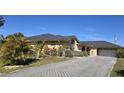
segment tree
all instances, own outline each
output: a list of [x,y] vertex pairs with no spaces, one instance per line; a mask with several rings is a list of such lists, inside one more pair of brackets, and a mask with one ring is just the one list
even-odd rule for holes
[[3,17],[1,15],[0,17],[0,27],[3,26],[5,21]]
[[36,59],[39,59],[43,48],[44,47],[44,43],[46,42],[40,42],[42,43],[35,42],[35,45],[34,50],[36,53]]
[[[4,25],[4,21],[5,22],[3,17],[1,15],[0,18],[0,27]],[[0,34],[0,48],[1,46],[1,45],[4,39],[4,36]]]
[[7,38],[16,37],[16,39],[24,37],[24,35],[22,33],[18,32],[16,33],[15,33],[11,35],[6,36],[6,40]]
[[50,55],[50,47],[49,49],[48,45],[44,45],[43,50],[44,54],[46,55]]
[[5,41],[2,45],[0,52],[0,57],[4,59],[8,60],[12,63],[10,64],[13,64],[18,61],[24,63],[25,63],[27,58],[28,58],[32,51],[31,49],[32,49],[30,44],[22,35],[15,33],[17,34],[10,35],[6,37]]
[[4,37],[1,33],[0,36],[0,47],[1,45],[4,41]]

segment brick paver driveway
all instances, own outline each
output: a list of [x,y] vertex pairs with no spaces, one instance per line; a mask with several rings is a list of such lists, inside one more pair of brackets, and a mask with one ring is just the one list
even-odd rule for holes
[[110,72],[112,67],[116,61],[116,58],[108,57],[104,57],[99,56],[95,57],[89,57],[79,58],[75,58],[71,60],[65,61],[58,63],[50,64],[42,66],[36,67],[32,67],[24,69],[21,69],[21,70],[11,74],[5,75],[6,76],[11,77],[15,76],[13,77],[105,77],[109,76]]

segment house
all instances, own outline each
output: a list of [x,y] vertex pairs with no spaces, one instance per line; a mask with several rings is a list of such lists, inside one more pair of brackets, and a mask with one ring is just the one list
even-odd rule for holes
[[121,48],[123,47],[116,44],[105,41],[81,41],[80,44],[80,49],[81,51],[85,51],[89,52],[90,56],[104,56],[115,57],[117,53],[117,51],[120,47]]
[[104,56],[115,57],[117,53],[117,50],[121,48],[123,48],[123,47],[116,44],[105,41],[79,41],[76,36],[72,35],[74,36],[63,36],[59,35],[47,34],[41,34],[43,35],[38,35],[30,37],[28,37],[28,41],[29,39],[32,43],[35,42],[41,43],[45,42],[43,43],[48,46],[48,48],[52,49],[56,48],[57,50],[61,45],[64,49],[68,49],[68,48],[74,51],[84,51],[88,52],[90,56]]
[[56,48],[57,49],[61,46],[65,48],[70,48],[72,50],[76,51],[80,51],[78,45],[79,47],[79,40],[75,37],[77,36],[63,36],[59,35],[47,34],[41,34],[43,35],[39,35],[28,37],[28,41],[29,40],[33,43],[34,42],[43,43],[44,41],[45,45],[49,46],[47,47],[51,49]]

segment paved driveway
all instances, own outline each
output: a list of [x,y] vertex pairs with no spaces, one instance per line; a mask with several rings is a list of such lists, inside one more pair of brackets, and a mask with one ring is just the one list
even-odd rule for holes
[[79,58],[75,58],[71,60],[65,61],[58,63],[50,64],[42,66],[36,67],[32,67],[24,69],[21,70],[11,74],[9,74],[4,76],[13,77],[105,77],[109,76],[110,72],[112,67],[116,61],[116,58],[108,57],[102,57],[98,56],[96,57],[89,57]]

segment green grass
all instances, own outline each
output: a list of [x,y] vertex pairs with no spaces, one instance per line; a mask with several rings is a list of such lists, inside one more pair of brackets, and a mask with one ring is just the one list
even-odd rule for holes
[[15,68],[10,68],[8,69],[4,67],[0,66],[0,73],[8,73],[21,69],[29,67],[38,66],[49,64],[56,63],[67,60],[71,59],[70,58],[56,57],[48,57],[44,58],[40,59],[41,60],[34,61],[31,63],[27,65],[25,65]]
[[118,57],[117,62],[114,66],[111,73],[111,77],[123,77],[124,75],[124,58],[119,58]]

